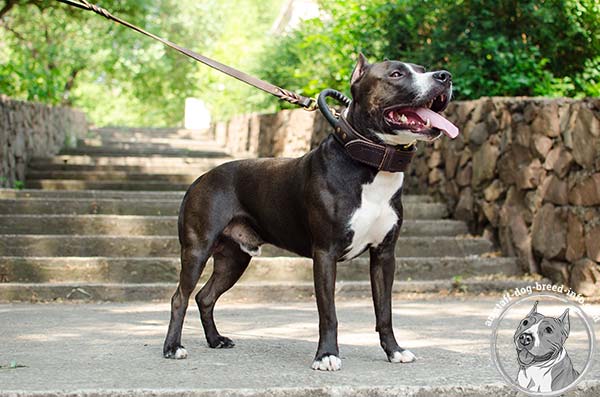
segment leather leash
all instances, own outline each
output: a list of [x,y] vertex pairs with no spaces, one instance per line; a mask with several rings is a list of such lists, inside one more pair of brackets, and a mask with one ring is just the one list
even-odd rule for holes
[[173,49],[206,65],[250,85],[266,92],[292,104],[300,106],[306,110],[313,111],[317,109],[315,100],[284,89],[252,76],[207,57],[185,48],[163,38],[159,37],[113,15],[105,9],[96,5],[92,4],[86,0],[57,0],[60,2],[78,8],[85,10],[92,11],[106,18],[154,39]]

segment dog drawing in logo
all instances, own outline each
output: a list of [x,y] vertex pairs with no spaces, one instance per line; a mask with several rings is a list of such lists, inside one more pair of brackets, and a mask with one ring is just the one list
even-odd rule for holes
[[579,377],[579,373],[574,369],[570,358],[564,346],[570,331],[569,308],[558,318],[549,317],[537,312],[537,300],[528,315],[521,321],[514,335],[514,342],[516,346],[518,361],[520,367],[517,378],[518,385],[531,391],[542,392],[550,392],[560,390],[570,385]]

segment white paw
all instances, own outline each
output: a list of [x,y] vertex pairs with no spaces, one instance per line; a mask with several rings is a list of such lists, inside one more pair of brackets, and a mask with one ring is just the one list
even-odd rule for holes
[[242,244],[240,244],[240,246],[241,250],[245,252],[249,255],[253,257],[261,256],[262,248],[261,246],[256,247],[252,248]]
[[330,371],[337,371],[341,369],[341,359],[333,355],[325,356],[322,359],[313,361],[311,368],[315,370]]
[[389,358],[390,362],[395,363],[407,363],[412,362],[416,360],[416,356],[411,352],[408,350],[403,350],[402,352],[398,351],[394,352],[393,356]]
[[188,354],[185,348],[181,347],[178,347],[173,357],[176,359],[183,359],[187,358]]

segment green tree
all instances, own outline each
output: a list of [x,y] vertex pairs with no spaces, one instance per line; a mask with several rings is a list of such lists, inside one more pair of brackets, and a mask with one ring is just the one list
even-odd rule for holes
[[276,83],[301,92],[306,95],[314,95],[327,86],[347,90],[347,80],[357,54],[360,50],[374,61],[386,58],[405,60],[422,64],[430,68],[446,68],[454,74],[456,96],[463,99],[495,95],[566,95],[573,96],[598,95],[600,83],[600,3],[596,0],[461,0],[450,2],[439,0],[410,0],[390,2],[383,0],[331,0],[320,3],[330,18],[305,21],[298,29],[273,42],[265,56],[262,75]]
[[[243,97],[255,95],[242,95],[242,83],[235,85],[201,65],[153,40],[87,11],[83,11],[51,0],[0,0],[0,92],[16,98],[52,104],[72,105],[84,109],[94,122],[101,125],[114,124],[160,126],[180,124],[183,119],[184,99],[189,96],[201,96],[219,114],[231,114],[243,101]],[[135,24],[181,45],[242,67],[251,67],[253,57],[246,55],[259,50],[268,28],[276,16],[281,0],[206,1],[184,0],[106,0],[101,5],[114,14]],[[230,89],[237,101],[227,101]]]

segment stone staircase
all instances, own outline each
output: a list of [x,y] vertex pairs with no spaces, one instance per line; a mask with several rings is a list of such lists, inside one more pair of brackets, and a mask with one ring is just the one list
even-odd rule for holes
[[[178,278],[179,250],[177,235],[177,211],[185,189],[202,173],[223,162],[233,160],[224,148],[202,133],[173,129],[107,129],[94,130],[88,138],[80,140],[76,148],[66,149],[53,158],[35,160],[30,164],[25,190],[0,190],[0,301],[59,300],[71,299],[119,301],[136,300],[168,300],[172,294]],[[427,196],[405,195],[405,221],[397,247],[397,264],[395,293],[435,293],[443,291],[480,292],[501,291],[523,283],[515,258],[498,257],[490,240],[469,235],[464,222],[447,219],[446,207]],[[254,259],[240,282],[227,294],[227,298],[249,301],[309,299],[313,293],[311,261],[267,245],[261,257]],[[350,298],[370,296],[368,256],[364,256],[338,266],[337,297]],[[202,278],[206,280],[211,271],[210,262]]]

